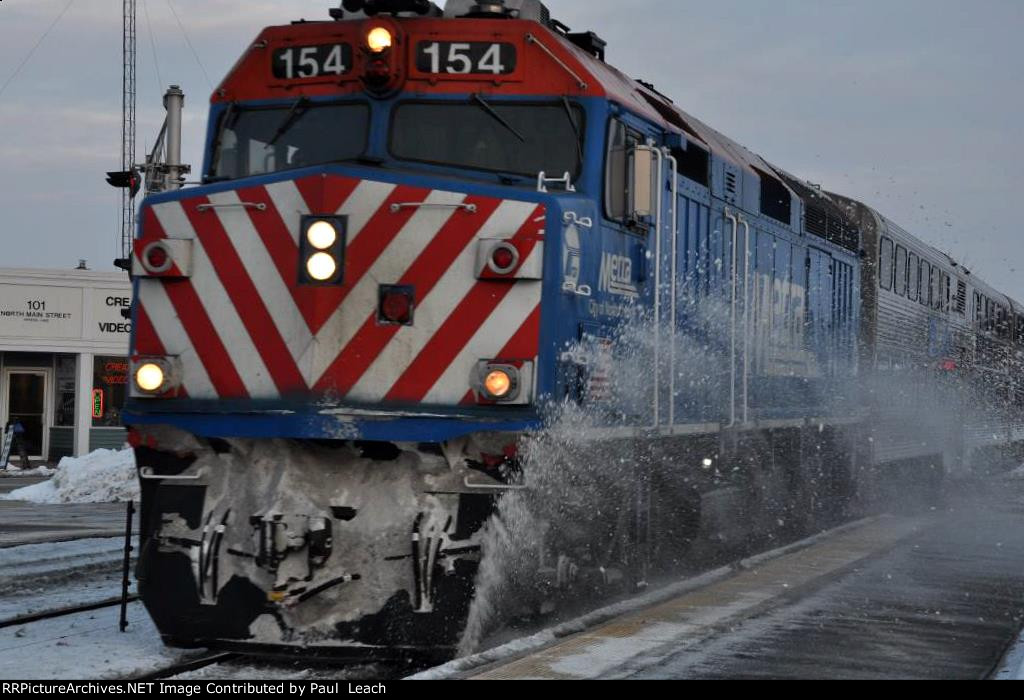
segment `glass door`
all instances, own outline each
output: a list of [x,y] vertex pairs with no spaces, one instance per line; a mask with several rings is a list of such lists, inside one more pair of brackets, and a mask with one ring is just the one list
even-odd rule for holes
[[42,459],[45,447],[47,373],[43,371],[21,370],[7,370],[4,384],[7,388],[5,399],[7,421],[20,420],[25,429],[22,439],[25,441],[30,458]]

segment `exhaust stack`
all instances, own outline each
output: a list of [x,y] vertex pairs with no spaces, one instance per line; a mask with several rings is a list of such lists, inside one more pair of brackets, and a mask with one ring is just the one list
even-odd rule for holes
[[185,175],[191,172],[191,166],[181,163],[182,129],[182,121],[185,95],[178,85],[171,85],[164,97],[164,106],[168,114],[152,151],[146,160],[144,168],[146,176],[146,193],[151,194],[159,192],[181,189],[185,183]]

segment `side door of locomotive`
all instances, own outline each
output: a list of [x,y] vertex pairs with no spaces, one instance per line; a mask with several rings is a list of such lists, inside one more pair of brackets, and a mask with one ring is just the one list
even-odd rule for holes
[[675,240],[673,221],[677,206],[672,185],[675,176],[662,145],[664,135],[648,124],[627,114],[612,116],[609,126],[605,195],[605,218],[608,223],[596,297],[596,308],[608,317],[617,317],[621,323],[635,324],[626,331],[636,337],[622,344],[629,357],[625,358],[628,376],[618,378],[618,389],[628,404],[627,411],[641,426],[652,427],[668,425],[671,391],[671,315],[675,288],[672,263]]
[[810,375],[817,381],[822,381],[834,374],[835,352],[834,346],[835,324],[834,294],[835,286],[834,277],[835,269],[832,254],[810,246],[807,250],[807,267],[806,338],[810,354],[816,366],[811,369]]

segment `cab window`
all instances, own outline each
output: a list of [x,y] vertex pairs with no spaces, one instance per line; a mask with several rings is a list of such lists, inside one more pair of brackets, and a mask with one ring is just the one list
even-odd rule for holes
[[641,134],[629,128],[617,119],[611,121],[606,158],[606,183],[605,202],[606,216],[613,221],[626,222],[630,214],[628,210],[629,192],[629,165],[631,151],[642,142]]

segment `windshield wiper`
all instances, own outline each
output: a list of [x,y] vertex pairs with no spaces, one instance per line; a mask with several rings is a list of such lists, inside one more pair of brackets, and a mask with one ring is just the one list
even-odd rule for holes
[[474,100],[493,118],[519,139],[519,140],[524,143],[528,140],[496,111],[479,93],[478,93],[473,95]]
[[583,157],[582,135],[578,126],[571,106],[567,97],[563,96],[562,99],[562,103],[564,107],[575,136],[575,143],[579,159],[582,163]]
[[300,97],[294,103],[280,126],[267,144],[268,147],[275,145],[278,140],[293,127],[298,120],[308,111],[309,101],[307,97]]

